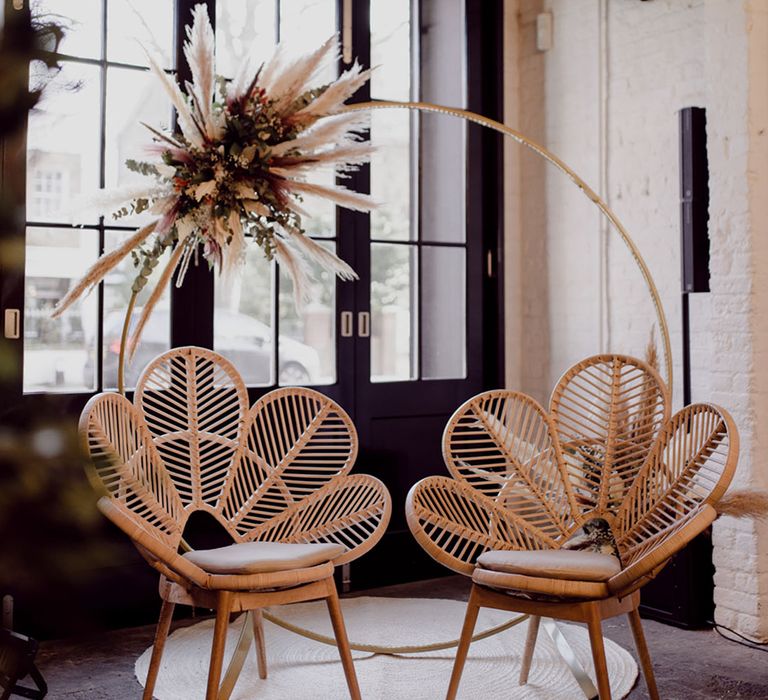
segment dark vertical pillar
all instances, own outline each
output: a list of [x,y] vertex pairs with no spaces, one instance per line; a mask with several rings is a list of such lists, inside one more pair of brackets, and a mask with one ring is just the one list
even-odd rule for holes
[[[200,254],[198,264],[191,264],[188,269],[182,287],[177,288],[174,283],[171,289],[171,346],[197,345],[202,347],[213,348],[214,275]],[[175,64],[177,71],[177,78],[182,85],[191,78],[191,73],[183,53],[183,46],[185,35],[185,26],[191,24],[192,18],[191,12],[194,5],[198,4],[199,0],[177,0],[175,22],[176,47]],[[211,22],[215,30],[215,4],[213,0],[205,0]]]
[[[703,108],[690,107],[680,111],[681,247],[683,401],[685,405],[691,403],[690,318],[689,308],[690,294],[709,292],[709,256],[708,211],[709,201],[706,129],[706,114]],[[711,621],[714,611],[713,594],[714,593],[711,532],[703,532],[673,558],[656,579],[643,588],[641,612],[645,616],[683,627],[695,628],[705,626]]]
[[[469,137],[470,159],[474,148],[479,150],[482,171],[475,168],[468,182],[468,217],[479,216],[481,223],[474,233],[482,236],[482,259],[471,263],[482,269],[483,281],[482,299],[483,383],[484,388],[496,388],[503,385],[505,374],[504,325],[503,239],[504,235],[503,157],[504,137],[497,132],[470,125]],[[467,70],[467,108],[503,123],[503,38],[504,14],[503,3],[497,0],[467,0],[466,15],[468,43]],[[478,332],[470,330],[470,337]]]
[[706,112],[704,108],[691,107],[680,110],[680,172],[681,194],[681,259],[683,366],[683,404],[688,405],[691,401],[690,336],[689,294],[709,292],[709,253],[708,212],[709,202],[707,145],[706,138]]

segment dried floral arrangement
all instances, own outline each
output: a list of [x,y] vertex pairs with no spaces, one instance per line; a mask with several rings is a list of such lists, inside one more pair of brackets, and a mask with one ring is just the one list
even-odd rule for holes
[[244,61],[238,75],[229,83],[214,73],[214,35],[205,4],[193,8],[193,25],[188,27],[184,51],[193,78],[183,91],[150,56],[150,68],[170,97],[176,111],[180,133],[165,133],[145,124],[154,137],[147,150],[154,160],[126,162],[129,168],[147,177],[147,184],[100,194],[94,206],[116,218],[147,211],[157,216],[113,251],[103,255],[57,305],[53,317],[58,316],[130,254],[138,271],[131,290],[136,294],[142,289],[165,251],[171,249],[170,259],[145,305],[130,342],[129,357],[135,350],[143,328],[175,271],[177,286],[181,285],[190,262],[201,256],[223,273],[235,269],[243,259],[249,237],[270,260],[275,258],[291,277],[298,306],[309,297],[308,261],[313,261],[344,279],[356,278],[354,271],[343,261],[308,237],[302,227],[302,196],[322,197],[342,207],[366,211],[374,206],[369,196],[341,187],[310,183],[305,177],[324,168],[343,173],[370,159],[371,145],[360,140],[368,118],[359,112],[343,112],[344,103],[368,80],[369,73],[356,63],[331,83],[314,87],[321,70],[339,54],[335,35],[309,55],[290,61],[280,45],[270,60],[256,69],[251,61]]

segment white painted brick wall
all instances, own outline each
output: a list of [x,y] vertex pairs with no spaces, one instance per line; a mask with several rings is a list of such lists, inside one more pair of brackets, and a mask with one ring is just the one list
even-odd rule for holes
[[[764,193],[768,175],[768,2],[723,0],[507,0],[508,33],[518,29],[513,43],[517,66],[506,60],[516,126],[557,154],[597,191],[600,183],[600,143],[606,144],[607,161],[605,198],[632,235],[645,258],[662,296],[673,344],[675,409],[682,403],[681,362],[678,111],[685,106],[707,107],[710,174],[711,293],[691,297],[692,370],[693,400],[713,401],[730,409],[741,431],[741,456],[736,482],[740,487],[765,487],[768,477],[768,337],[768,196]],[[605,349],[642,356],[654,317],[645,286],[630,256],[617,236],[609,236],[606,251],[600,249],[598,214],[561,174],[522,154],[518,160],[520,185],[510,188],[510,216],[517,216],[513,249],[522,256],[516,293],[517,366],[507,376],[520,378],[522,389],[544,400],[559,374],[576,360]],[[724,519],[715,523],[716,619],[756,638],[768,640],[768,525]],[[535,49],[535,16],[539,11],[553,12],[555,46],[544,54]],[[607,309],[600,314],[600,255],[608,256]],[[606,131],[600,131],[601,58],[606,69],[602,85],[607,101]],[[600,54],[600,27],[605,27],[606,54]],[[603,323],[605,347],[599,346]]]

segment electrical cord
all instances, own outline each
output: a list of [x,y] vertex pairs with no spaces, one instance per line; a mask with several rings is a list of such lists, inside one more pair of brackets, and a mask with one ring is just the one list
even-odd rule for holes
[[[732,629],[724,625],[721,625],[711,620],[706,623],[711,624],[716,632],[723,638],[729,641],[754,650],[764,652],[768,652],[768,642],[757,642],[752,640]],[[738,638],[728,637],[723,630],[724,630]]]

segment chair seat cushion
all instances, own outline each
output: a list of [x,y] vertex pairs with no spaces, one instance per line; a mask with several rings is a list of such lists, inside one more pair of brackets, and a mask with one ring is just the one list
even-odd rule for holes
[[604,582],[620,572],[621,565],[618,559],[611,555],[588,551],[550,550],[518,551],[487,551],[476,560],[478,567],[498,572],[531,576],[541,578],[552,578],[576,581]]
[[306,568],[327,562],[339,557],[347,551],[345,545],[328,543],[308,543],[249,542],[235,544],[218,548],[187,552],[183,556],[206,572],[214,574],[257,574]]
[[607,582],[587,581],[578,581],[507,573],[476,567],[473,573],[472,579],[475,584],[503,591],[513,596],[521,596],[527,599],[558,600],[597,600],[607,598],[611,595]]

